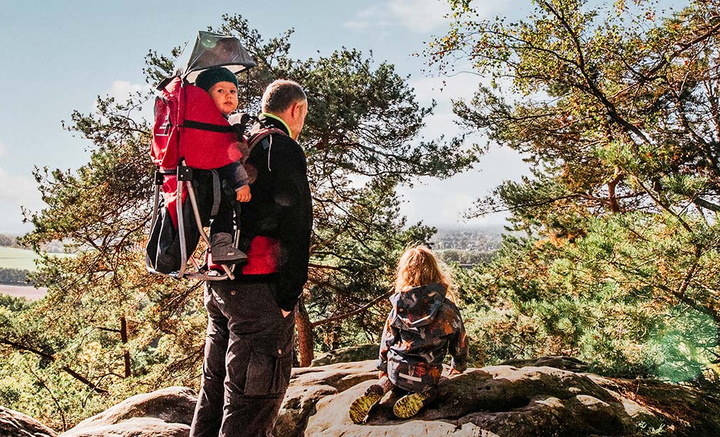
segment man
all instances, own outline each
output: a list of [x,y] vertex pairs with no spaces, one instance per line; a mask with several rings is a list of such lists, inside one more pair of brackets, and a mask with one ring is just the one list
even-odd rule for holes
[[253,130],[273,129],[271,134],[254,146],[246,163],[253,198],[242,206],[241,228],[244,239],[249,240],[248,261],[233,281],[207,282],[205,290],[205,305],[209,318],[201,387],[191,429],[191,436],[225,436],[270,436],[290,378],[294,328],[294,309],[307,277],[312,216],[311,200],[304,153],[296,141],[303,127],[308,108],[306,96],[300,85],[292,81],[278,80],[269,85],[263,96],[260,123]]

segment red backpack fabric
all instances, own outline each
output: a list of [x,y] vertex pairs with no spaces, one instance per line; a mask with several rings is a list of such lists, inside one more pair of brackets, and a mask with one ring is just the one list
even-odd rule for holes
[[[180,77],[176,77],[165,86],[156,100],[151,157],[162,173],[161,193],[163,197],[161,220],[156,221],[147,249],[150,265],[159,272],[166,273],[180,269],[180,239],[184,239],[189,252],[193,251],[197,244],[199,236],[191,208],[186,203],[187,192],[183,189],[182,196],[185,236],[179,235],[177,208],[177,177],[174,171],[184,158],[186,167],[204,170],[216,169],[237,161],[244,161],[254,147],[272,134],[287,135],[283,130],[270,127],[257,127],[247,134],[245,128],[251,117],[243,115],[238,118],[242,121],[234,127],[221,114],[210,96],[202,89],[186,82]],[[280,248],[278,239],[256,235],[247,251],[249,263],[241,268],[244,275],[261,275],[277,272]]]
[[212,99],[203,89],[183,81],[182,77],[175,77],[162,91],[155,101],[155,115],[151,156],[155,164],[162,170],[171,170],[177,167],[181,159],[185,159],[185,164],[190,167],[201,169],[216,169],[242,159],[237,133],[217,109]]

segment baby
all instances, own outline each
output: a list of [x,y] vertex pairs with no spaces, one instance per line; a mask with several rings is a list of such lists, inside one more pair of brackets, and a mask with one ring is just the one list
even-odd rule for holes
[[[237,77],[228,69],[221,67],[216,67],[204,71],[198,75],[195,85],[207,92],[220,112],[226,119],[238,107],[238,84]],[[210,234],[212,261],[219,264],[241,264],[247,262],[247,255],[233,246],[233,209],[221,201],[220,207],[210,227]],[[246,171],[240,162],[235,162],[216,169],[221,180],[235,190],[237,202],[247,202],[251,199],[251,195]]]

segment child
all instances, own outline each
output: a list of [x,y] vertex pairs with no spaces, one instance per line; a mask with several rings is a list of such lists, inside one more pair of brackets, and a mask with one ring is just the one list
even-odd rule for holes
[[[210,227],[210,233],[212,261],[221,264],[238,264],[247,262],[247,255],[233,246],[233,208],[222,201],[220,207]],[[198,75],[195,85],[205,90],[212,99],[220,112],[226,119],[238,107],[238,82],[236,76],[228,69],[221,67],[216,67],[204,71]],[[234,162],[223,167],[216,169],[221,180],[229,185],[236,192],[236,200],[240,202],[248,202],[251,197],[247,174],[241,162]]]
[[387,392],[396,387],[409,392],[394,404],[393,411],[398,418],[405,419],[412,417],[435,398],[445,356],[449,350],[453,358],[450,374],[462,373],[467,367],[468,344],[461,316],[455,304],[450,276],[442,270],[430,249],[422,245],[405,250],[398,263],[395,293],[390,299],[393,306],[383,330],[380,347],[379,374],[380,381],[367,389],[365,394],[351,404],[349,414],[354,423],[362,422],[370,410]]

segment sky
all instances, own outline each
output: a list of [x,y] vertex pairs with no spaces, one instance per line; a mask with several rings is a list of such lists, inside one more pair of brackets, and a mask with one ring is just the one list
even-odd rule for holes
[[[233,2],[177,0],[171,3],[149,0],[119,0],[112,2],[83,0],[45,1],[0,0],[0,183],[0,231],[19,234],[31,230],[31,225],[22,223],[21,206],[37,211],[44,206],[31,171],[34,167],[66,170],[76,169],[87,162],[89,142],[62,129],[62,120],[69,120],[74,109],[84,113],[92,111],[97,97],[108,95],[123,98],[131,91],[149,87],[143,76],[144,57],[151,49],[167,55],[172,48],[193,39],[198,30],[220,26],[223,14],[240,14],[267,39],[293,28],[291,55],[301,59],[329,54],[343,47],[372,51],[376,62],[386,61],[395,65],[398,73],[407,77],[419,101],[427,105],[434,99],[438,105],[423,132],[425,139],[459,133],[451,108],[451,99],[471,96],[481,78],[472,74],[461,74],[448,78],[423,73],[425,59],[412,55],[421,51],[433,35],[442,35],[448,27],[446,2],[435,0],[364,0],[339,2],[330,0],[254,2],[244,0]],[[504,180],[516,180],[529,171],[516,152],[494,146],[472,170],[443,181],[432,178],[422,178],[411,188],[402,186],[400,193],[404,200],[401,211],[411,223],[421,222],[442,228],[493,225],[504,223],[501,215],[466,221],[462,216],[474,200],[487,194]],[[518,18],[530,10],[530,0],[478,2],[479,11],[489,18],[496,15]]]

